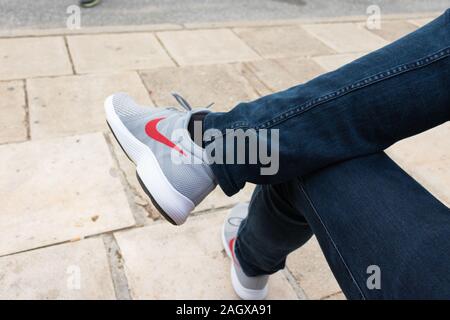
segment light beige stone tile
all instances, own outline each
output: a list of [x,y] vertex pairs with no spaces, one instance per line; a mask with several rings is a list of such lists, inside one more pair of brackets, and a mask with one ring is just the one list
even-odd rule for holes
[[285,59],[268,60],[264,60],[247,63],[248,67],[272,92],[277,92],[305,82],[323,73],[325,71],[318,64],[311,60],[302,58],[283,58]]
[[35,299],[39,300],[46,299],[52,300],[57,299],[114,299],[115,295],[105,249],[103,242],[100,238],[86,240],[49,247],[0,258],[0,299]]
[[334,51],[298,26],[281,26],[279,27],[251,28],[236,28],[234,30],[238,35],[244,41],[264,58],[281,58],[331,54]]
[[337,69],[342,66],[355,60],[366,54],[362,53],[352,53],[350,54],[342,54],[325,56],[315,57],[313,59],[314,61],[327,71],[332,71]]
[[115,92],[125,92],[131,95],[139,103],[146,105],[152,105],[149,96],[137,73],[133,72],[126,72],[113,74],[71,76],[55,78],[46,78],[32,79],[27,82],[30,113],[31,139],[38,139],[105,130],[106,126],[103,104],[106,97]]
[[72,69],[64,41],[63,37],[38,37],[32,38],[0,39],[0,80],[18,79],[41,76],[63,75],[72,73]]
[[178,68],[163,68],[156,70],[148,70],[141,73],[143,79],[149,91],[154,102],[159,106],[176,105],[176,102],[170,94],[173,91],[180,93],[194,106],[205,106],[212,102],[216,103],[211,110],[220,111],[231,110],[239,101],[249,101],[258,98],[258,96],[244,76],[240,73],[239,68],[235,65],[211,65],[209,66],[199,66],[195,67],[191,66]]
[[[115,233],[123,257],[132,297],[138,299],[233,299],[237,298],[231,286],[230,277],[230,262],[222,247],[221,238],[221,229],[225,213],[221,212],[193,217],[182,226],[174,227],[166,223],[154,224],[146,227],[123,232]],[[297,299],[296,295],[282,272],[279,272],[271,277],[269,284],[270,288],[269,299]]]
[[0,146],[0,201],[2,208],[0,215],[0,255],[7,254],[69,240],[133,225],[134,221],[119,178],[111,175],[114,165],[109,149],[102,134],[97,133],[71,137],[4,145]]
[[309,299],[319,299],[333,295],[341,290],[332,273],[328,265],[317,241],[315,237],[314,237],[299,249],[289,255],[287,261],[287,266]]
[[297,82],[300,83],[306,82],[322,74],[325,70],[313,60],[311,59],[306,60],[301,58],[287,58],[285,59],[278,59],[277,62],[294,77]]
[[24,83],[21,81],[13,81],[9,82],[0,82],[0,111],[1,115],[0,120],[0,143],[23,141],[27,139],[27,133],[26,120]]
[[263,60],[251,62],[246,63],[246,65],[251,72],[268,88],[268,93],[272,93],[286,89],[298,83],[294,76],[284,68],[274,59],[267,60]]
[[385,21],[383,20],[381,24],[381,29],[368,29],[364,23],[364,27],[371,32],[390,42],[394,41],[416,30],[418,27],[406,21],[399,20],[397,21]]
[[175,60],[181,65],[188,65],[209,64],[235,62],[261,59],[258,55],[230,30],[226,29],[211,29],[209,30],[194,30],[172,31],[162,32],[156,33],[166,48]]
[[90,35],[72,36],[68,37],[68,43],[77,73],[110,72],[129,70],[148,69],[175,65],[156,38],[154,34],[150,33],[127,33],[125,34],[110,34]]
[[408,20],[408,22],[409,22],[417,26],[417,27],[421,27],[427,24],[436,18],[422,18],[420,19],[416,19]]
[[359,52],[364,52],[376,50],[388,44],[389,42],[363,28],[360,24],[352,23],[335,23],[333,24],[318,24],[304,25],[303,27],[311,34],[316,37],[338,53]]
[[437,198],[450,208],[450,122],[447,123],[410,138],[403,140],[387,149],[387,154],[403,168],[407,172],[421,184]]

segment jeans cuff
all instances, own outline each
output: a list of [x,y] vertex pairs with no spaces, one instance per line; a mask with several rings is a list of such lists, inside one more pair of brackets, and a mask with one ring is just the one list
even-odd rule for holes
[[[240,189],[236,186],[226,169],[226,164],[224,163],[220,164],[216,163],[211,163],[210,167],[219,185],[223,191],[227,196],[232,196],[237,193]],[[216,129],[222,132],[225,130],[223,121],[217,121],[223,113],[208,113],[204,119],[203,125],[205,133],[209,129]],[[207,146],[209,143],[205,143]],[[215,142],[210,142],[211,143]]]
[[239,238],[237,238],[234,249],[234,253],[237,261],[238,261],[239,265],[246,276],[251,277],[259,276],[262,275],[266,275],[267,273],[257,268],[252,267],[250,264],[246,263],[244,259],[242,258],[240,249],[239,244]]
[[239,190],[230,180],[228,172],[226,171],[225,164],[213,164],[215,163],[209,165],[219,185],[225,194],[230,197],[237,193]]

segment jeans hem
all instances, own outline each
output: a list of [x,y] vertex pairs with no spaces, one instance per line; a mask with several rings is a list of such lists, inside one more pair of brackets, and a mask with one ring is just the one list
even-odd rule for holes
[[[230,174],[226,171],[226,166],[227,165],[223,164],[212,163],[209,165],[219,185],[223,191],[227,196],[232,196],[238,192],[239,192],[239,188],[236,185],[232,180]],[[210,113],[205,116],[204,121],[204,129],[205,133],[208,129],[217,129],[223,132],[222,127],[215,119],[223,113]],[[209,143],[204,143],[207,145]],[[210,142],[211,143],[215,142]]]
[[239,188],[238,188],[229,180],[230,176],[226,170],[224,165],[214,164],[210,164],[210,167],[220,187],[225,194],[230,197],[239,192]]

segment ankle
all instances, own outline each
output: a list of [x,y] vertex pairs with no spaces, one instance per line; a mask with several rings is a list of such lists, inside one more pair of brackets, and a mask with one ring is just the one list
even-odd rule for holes
[[204,148],[203,131],[203,125],[204,119],[207,114],[206,112],[200,112],[202,113],[198,113],[192,114],[192,115],[189,121],[187,129],[189,133],[191,138],[194,142],[194,143],[203,148]]

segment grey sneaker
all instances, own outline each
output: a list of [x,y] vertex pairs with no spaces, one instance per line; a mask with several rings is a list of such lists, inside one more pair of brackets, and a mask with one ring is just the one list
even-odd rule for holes
[[240,203],[232,208],[223,225],[222,237],[223,245],[228,255],[232,261],[231,266],[231,279],[234,290],[238,296],[245,300],[260,300],[266,298],[268,291],[268,283],[269,275],[265,275],[253,277],[247,276],[242,270],[234,254],[234,247],[240,223],[245,219],[248,213],[248,203]]
[[162,108],[144,107],[136,104],[127,94],[119,93],[108,97],[105,102],[105,109],[107,122],[113,134],[125,153],[136,166],[137,177],[142,187],[161,214],[171,223],[177,225],[183,224],[192,210],[216,187],[215,178],[209,166],[204,160],[204,149],[193,142],[187,129],[191,115],[195,113],[206,113],[211,112],[205,108],[192,110],[187,102],[178,95],[174,94],[175,99],[187,110],[183,111],[172,108]]

